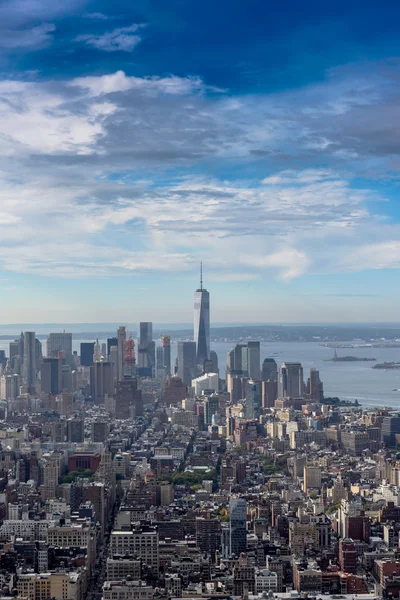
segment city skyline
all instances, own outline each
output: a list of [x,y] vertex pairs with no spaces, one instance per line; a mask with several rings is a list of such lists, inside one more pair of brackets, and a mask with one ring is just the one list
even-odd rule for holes
[[190,291],[196,285],[198,264],[203,259],[213,300],[213,317],[216,322],[334,322],[397,321],[400,259],[400,218],[397,196],[399,171],[397,123],[399,44],[396,27],[400,7],[393,6],[391,19],[377,19],[371,3],[366,3],[361,17],[356,7],[310,3],[301,10],[291,1],[288,9],[256,0],[243,12],[242,2],[169,2],[139,0],[135,3],[74,0],[63,5],[45,0],[7,0],[1,7],[0,147],[2,154],[0,174],[0,308],[3,322],[107,322],[145,320],[150,312],[155,322],[190,321]]

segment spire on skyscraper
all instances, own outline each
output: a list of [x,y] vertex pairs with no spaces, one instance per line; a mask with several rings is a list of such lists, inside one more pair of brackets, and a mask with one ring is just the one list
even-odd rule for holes
[[202,261],[200,264],[200,289],[202,292],[203,288],[203,283],[202,266]]

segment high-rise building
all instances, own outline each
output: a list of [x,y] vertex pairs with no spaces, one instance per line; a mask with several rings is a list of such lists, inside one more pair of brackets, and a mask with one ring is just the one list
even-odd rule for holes
[[105,442],[107,439],[109,431],[109,424],[104,421],[95,421],[91,423],[91,443]]
[[262,381],[277,381],[278,375],[277,362],[272,358],[267,358],[263,360],[261,376]]
[[245,498],[235,497],[231,497],[230,502],[230,555],[240,556],[241,552],[246,552],[247,542],[247,533],[246,522],[247,506]]
[[132,377],[126,377],[117,382],[117,386],[115,400],[115,415],[117,419],[124,419],[135,418],[143,415],[143,408],[142,393],[137,387],[137,379]]
[[264,381],[264,379],[261,383],[262,387],[262,404],[263,408],[269,408],[274,407],[275,401],[277,398],[277,387],[278,389],[277,381]]
[[196,544],[200,551],[209,553],[214,561],[216,551],[220,549],[221,539],[221,524],[219,519],[200,517],[196,517]]
[[304,383],[303,368],[301,363],[287,362],[283,362],[279,370],[278,387],[278,397],[282,398],[285,397],[299,398],[304,396]]
[[46,348],[46,353],[48,358],[57,358],[60,352],[64,352],[67,356],[72,354],[72,333],[66,333],[65,331],[61,333],[50,333],[47,339]]
[[340,566],[342,571],[348,573],[357,573],[357,550],[353,539],[345,538],[339,541],[339,558]]
[[98,404],[104,404],[105,395],[112,396],[114,391],[114,385],[112,367],[111,362],[95,362],[90,368],[90,377],[91,395],[94,402]]
[[28,387],[29,391],[34,389],[37,371],[36,358],[36,341],[35,332],[24,332],[24,358],[23,377],[23,381],[24,385]]
[[168,377],[171,373],[171,340],[170,336],[163,336],[161,337],[162,351],[162,356],[163,366]]
[[393,417],[383,417],[381,429],[382,441],[387,446],[392,447],[396,445],[396,434],[400,432],[400,415]]
[[124,358],[125,352],[126,330],[126,326],[120,326],[117,331],[118,349],[118,360],[117,379],[122,379],[124,376]]
[[304,465],[304,491],[307,495],[311,489],[321,489],[321,484],[322,486],[321,480],[322,476],[320,467],[312,465]]
[[256,341],[248,341],[247,344],[247,355],[248,375],[251,379],[256,380],[260,380],[260,342]]
[[117,379],[118,367],[118,347],[119,346],[115,345],[110,347],[109,354],[109,361],[111,365],[112,375],[114,384],[114,388],[115,387]]
[[62,383],[62,358],[44,358],[41,364],[41,393],[56,395],[60,393],[63,388]]
[[178,344],[177,354],[178,368],[178,375],[182,380],[185,383],[190,386],[192,380],[196,375],[197,367],[196,346],[196,342],[184,341],[179,341]]
[[138,360],[138,364],[139,370],[143,369],[143,375],[147,374],[151,376],[152,372],[155,367],[155,342],[153,341],[152,324],[151,322],[141,322],[139,326],[140,338],[139,337]]
[[83,419],[74,418],[67,420],[67,441],[75,443],[82,443],[84,440],[84,423]]
[[308,382],[308,391],[309,399],[315,402],[321,402],[323,399],[323,384],[320,378],[318,369],[312,368],[310,370],[310,376]]
[[112,337],[107,339],[107,359],[110,360],[111,348],[114,346],[118,347],[118,338],[116,337]]
[[19,396],[20,392],[21,379],[19,375],[16,374],[12,375],[5,375],[1,376],[0,383],[0,400],[11,400],[15,399]]
[[247,419],[257,419],[260,417],[262,404],[262,398],[261,381],[250,380],[246,382],[246,404],[245,413]]
[[94,352],[95,343],[93,342],[82,342],[80,345],[80,360],[81,366],[92,366],[93,364]]
[[210,301],[209,292],[203,288],[202,271],[201,267],[200,288],[195,291],[194,298],[194,339],[196,346],[196,364],[203,367],[204,361],[210,359]]
[[140,322],[139,328],[140,330],[140,335],[139,342],[140,346],[146,349],[147,349],[149,345],[153,340],[152,326],[152,322]]

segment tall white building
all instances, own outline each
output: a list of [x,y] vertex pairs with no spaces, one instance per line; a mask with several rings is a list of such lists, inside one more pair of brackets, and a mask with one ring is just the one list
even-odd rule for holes
[[196,344],[196,353],[197,365],[203,366],[205,360],[209,360],[210,356],[210,301],[209,292],[203,288],[202,271],[202,267],[201,270],[200,288],[195,291],[194,296],[194,340]]
[[0,380],[0,400],[7,400],[16,399],[20,394],[20,384],[21,386],[20,376],[16,374],[11,375],[3,375]]

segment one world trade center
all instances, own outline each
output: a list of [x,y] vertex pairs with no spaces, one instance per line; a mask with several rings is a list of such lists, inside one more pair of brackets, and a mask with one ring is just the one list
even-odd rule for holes
[[203,368],[205,360],[210,359],[210,305],[209,292],[203,288],[202,273],[202,267],[201,265],[200,280],[200,288],[195,291],[194,296],[194,340],[196,344],[196,350],[197,364]]

